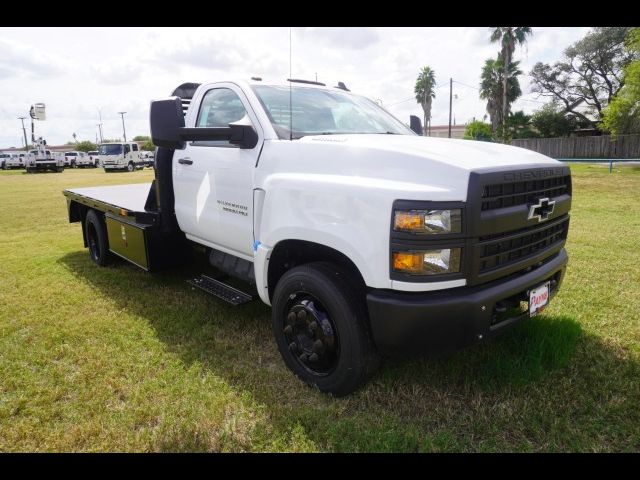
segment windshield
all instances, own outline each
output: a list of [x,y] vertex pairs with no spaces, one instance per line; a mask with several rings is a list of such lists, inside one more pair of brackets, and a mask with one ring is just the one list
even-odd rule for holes
[[0,154],[0,158],[7,158],[10,156],[7,154]]
[[90,155],[97,155],[98,153],[98,151],[91,151],[87,153]]
[[120,144],[108,144],[104,145],[100,145],[99,148],[99,154],[102,155],[116,155],[121,154],[123,150],[123,146]]
[[[369,99],[342,91],[334,91],[304,87],[293,87],[256,85],[252,87],[261,102],[279,138],[288,139],[291,133],[292,138],[300,138],[307,135],[334,134],[387,134],[416,135],[409,128]],[[292,100],[290,109],[290,89]],[[291,122],[290,110],[293,118]]]
[[77,156],[77,153],[73,152],[68,152],[64,155],[69,156]]

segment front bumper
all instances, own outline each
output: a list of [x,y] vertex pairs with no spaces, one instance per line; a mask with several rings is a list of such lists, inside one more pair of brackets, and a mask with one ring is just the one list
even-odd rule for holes
[[367,294],[367,303],[374,342],[381,353],[412,352],[438,352],[458,349],[494,335],[506,327],[528,318],[528,311],[506,318],[501,314],[497,317],[499,308],[506,302],[519,298],[526,299],[528,290],[546,281],[551,281],[551,298],[557,292],[564,276],[568,259],[566,250],[562,249],[556,256],[536,269],[523,274],[511,276],[473,287],[461,287],[443,291],[413,293],[384,290],[374,290]]
[[48,169],[54,170],[58,168],[59,167],[64,167],[63,163],[58,164],[58,162],[54,161],[36,161],[36,162],[29,165],[28,166],[29,168],[33,168],[37,170],[50,170]]

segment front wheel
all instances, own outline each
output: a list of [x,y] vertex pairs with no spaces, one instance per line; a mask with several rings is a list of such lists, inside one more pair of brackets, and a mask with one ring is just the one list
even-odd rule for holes
[[308,384],[317,386],[321,391],[341,396],[351,393],[368,380],[378,367],[379,359],[369,333],[365,300],[349,280],[347,274],[336,265],[325,262],[315,262],[294,268],[285,273],[277,284],[273,297],[272,326],[278,347],[287,367]]
[[135,168],[133,162],[129,162],[129,164],[127,166],[127,171],[129,172],[133,172]]

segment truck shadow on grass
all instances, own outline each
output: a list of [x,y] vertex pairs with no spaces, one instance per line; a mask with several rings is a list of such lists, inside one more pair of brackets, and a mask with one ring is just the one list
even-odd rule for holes
[[[194,266],[152,275],[119,261],[109,268],[97,268],[83,251],[69,254],[58,260],[82,282],[87,282],[115,305],[146,320],[161,341],[187,365],[197,362],[240,392],[245,392],[266,408],[273,429],[283,437],[300,430],[317,448],[351,451],[477,450],[479,437],[485,450],[554,448],[581,449],[581,433],[586,439],[597,433],[603,440],[609,427],[623,438],[625,433],[616,419],[621,407],[609,409],[603,400],[618,394],[624,407],[638,401],[629,390],[637,389],[638,364],[629,360],[597,338],[584,333],[576,320],[566,316],[540,316],[529,320],[489,342],[447,356],[386,359],[380,371],[367,386],[345,398],[335,399],[304,385],[286,369],[272,337],[269,307],[257,301],[238,307],[232,307],[187,285],[185,280],[203,270]],[[562,426],[556,433],[556,441],[544,436],[550,424],[581,421],[572,443],[562,436]],[[193,441],[166,441],[158,447],[163,450],[202,449],[194,435]],[[616,449],[610,439],[601,449]],[[582,449],[599,449],[587,443]]]

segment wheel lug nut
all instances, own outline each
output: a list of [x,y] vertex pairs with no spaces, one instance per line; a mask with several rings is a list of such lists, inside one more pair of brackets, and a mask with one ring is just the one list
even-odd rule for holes
[[297,351],[297,346],[295,342],[291,342],[289,345],[289,350],[294,353]]
[[314,321],[309,324],[309,329],[314,332],[318,327],[318,325],[316,321]]
[[291,324],[295,322],[296,318],[296,314],[294,312],[290,312],[287,317],[287,322]]
[[307,312],[304,310],[299,310],[297,314],[297,318],[300,320],[305,320],[307,315]]
[[318,357],[317,353],[312,353],[309,357],[309,361],[312,362],[317,362],[319,357]]
[[306,353],[304,353],[300,355],[299,358],[302,362],[305,362],[309,360],[309,355]]
[[289,325],[287,325],[284,329],[284,333],[288,335],[291,334],[293,330],[291,326]]
[[323,350],[324,346],[323,342],[319,339],[314,342],[313,347],[314,352],[319,352]]

